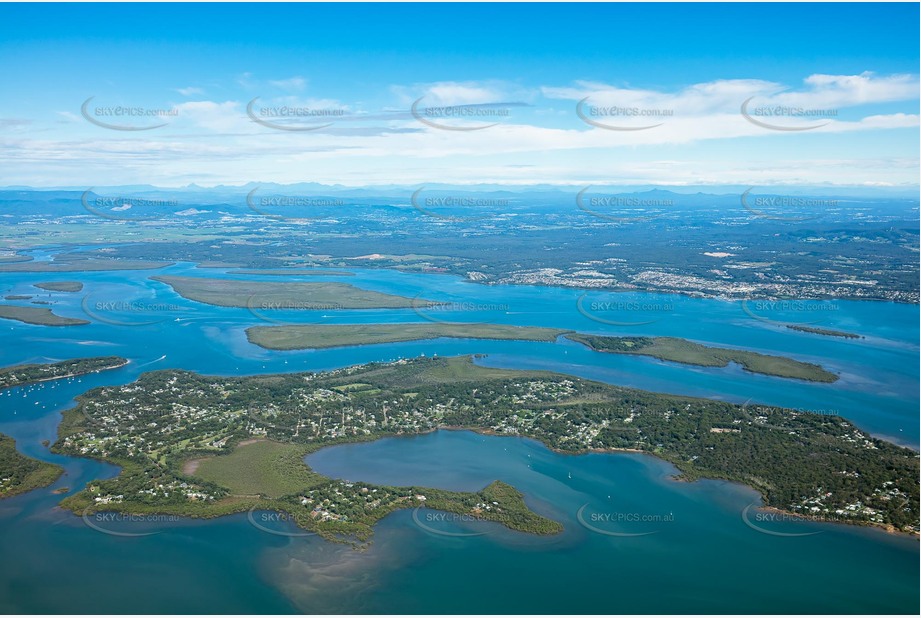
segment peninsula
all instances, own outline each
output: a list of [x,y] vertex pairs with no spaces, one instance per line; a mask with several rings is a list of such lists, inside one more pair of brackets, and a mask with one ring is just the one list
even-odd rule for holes
[[[425,506],[491,518],[515,529],[541,533],[558,531],[558,525],[529,511],[513,488],[498,483],[474,493],[455,493],[425,488],[397,488],[328,479],[307,468],[302,456],[323,446],[451,428],[534,438],[561,452],[634,450],[673,462],[685,479],[712,478],[741,482],[761,492],[768,506],[817,518],[883,526],[915,534],[918,530],[919,474],[917,453],[869,436],[843,418],[793,410],[652,393],[608,385],[550,372],[480,368],[469,356],[366,364],[327,372],[214,378],[176,369],[145,373],[133,384],[96,388],[79,397],[77,406],[65,412],[53,452],[100,459],[123,467],[119,477],[95,481],[61,504],[75,512],[114,511],[210,517],[257,508],[287,512],[297,524],[333,540],[367,541],[374,521],[397,508]],[[480,513],[485,500],[501,509]]]
[[17,386],[22,386],[40,382],[78,376],[121,367],[129,363],[127,359],[115,356],[108,356],[104,357],[89,357],[44,364],[21,364],[0,369],[0,390]]
[[37,460],[23,455],[17,451],[15,440],[4,434],[0,434],[0,499],[7,498],[49,485],[56,481],[64,471],[60,466]]

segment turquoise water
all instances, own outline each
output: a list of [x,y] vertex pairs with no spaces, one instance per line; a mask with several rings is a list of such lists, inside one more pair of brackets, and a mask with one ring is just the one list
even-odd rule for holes
[[[749,489],[710,481],[683,485],[669,480],[670,466],[652,458],[628,455],[560,456],[528,441],[440,431],[429,436],[326,449],[310,459],[321,472],[358,480],[476,489],[497,478],[517,485],[536,509],[562,522],[567,531],[554,538],[535,538],[494,526],[483,536],[444,536],[420,528],[410,511],[393,514],[377,526],[374,546],[363,554],[313,538],[291,538],[259,532],[243,515],[205,522],[191,521],[151,524],[156,536],[123,539],[98,533],[54,506],[60,498],[46,489],[0,502],[0,609],[9,612],[285,612],[294,611],[449,612],[702,612],[741,611],[918,612],[918,544],[915,540],[852,527],[784,522],[764,524],[770,532],[814,526],[822,534],[783,538],[745,526],[740,511],[757,499]],[[129,383],[145,370],[179,368],[221,375],[313,370],[420,355],[489,354],[482,362],[490,366],[551,369],[622,385],[743,402],[752,401],[841,414],[871,432],[917,449],[919,441],[918,307],[887,303],[835,301],[775,307],[656,294],[609,294],[530,286],[482,286],[444,275],[354,269],[354,276],[290,277],[294,280],[340,281],[383,292],[456,303],[452,309],[280,311],[219,308],[188,301],[148,277],[155,274],[252,278],[180,263],[162,271],[0,275],[2,294],[31,293],[52,303],[57,314],[93,320],[81,327],[53,328],[0,320],[0,365],[108,354],[125,355],[132,363],[116,371],[0,392],[0,432],[15,436],[22,453],[64,465],[68,474],[55,486],[77,491],[89,480],[118,473],[111,465],[50,454],[41,441],[54,441],[60,411],[73,405],[73,397],[96,385]],[[611,334],[679,336],[710,344],[744,347],[819,363],[842,376],[836,384],[816,384],[746,374],[737,367],[707,370],[636,357],[601,354],[564,340],[555,343],[443,340],[314,351],[270,352],[247,343],[244,328],[275,323],[419,322],[424,321],[480,321],[565,328]],[[637,537],[613,537],[585,528],[574,514],[584,503],[591,522],[607,513],[675,514],[653,533]],[[865,339],[846,340],[794,332],[781,324],[793,322],[860,333]],[[50,293],[31,287],[32,281],[83,280],[82,293]],[[455,532],[490,524],[460,522]],[[53,595],[45,591],[50,581],[61,583]],[[111,301],[133,302],[113,308]]]
[[[409,512],[398,513],[378,529],[372,560],[399,560],[405,568],[387,574],[380,586],[333,597],[355,611],[547,613],[669,613],[696,612],[827,613],[916,611],[918,602],[917,541],[876,531],[817,523],[762,524],[765,531],[818,534],[793,538],[770,535],[745,526],[740,513],[759,498],[751,489],[725,482],[709,481],[682,483],[669,480],[676,471],[671,465],[643,455],[559,455],[531,440],[482,436],[469,432],[441,431],[428,435],[329,448],[307,457],[311,467],[330,476],[390,484],[426,484],[458,490],[477,490],[499,477],[521,489],[533,509],[564,524],[566,532],[546,539],[509,531],[493,523],[478,522],[447,525],[417,516],[431,530],[420,527]],[[288,547],[275,553],[288,557],[308,576],[315,569],[311,553]],[[309,595],[300,596],[296,578],[288,583],[290,594],[305,612],[313,609]],[[581,525],[576,513],[587,504],[581,520],[604,531],[629,534],[652,533],[633,537],[612,537]],[[624,517],[661,516],[659,521],[625,521],[606,523],[602,515]],[[480,536],[441,536],[437,532],[487,532]],[[402,552],[408,545],[409,556],[387,556],[386,552]]]

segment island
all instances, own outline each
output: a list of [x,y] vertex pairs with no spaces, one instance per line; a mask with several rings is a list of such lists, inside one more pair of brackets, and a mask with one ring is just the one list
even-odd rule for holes
[[37,287],[44,290],[62,292],[80,292],[83,288],[83,284],[78,281],[57,281],[53,282],[44,282],[33,284]]
[[432,306],[437,303],[361,289],[350,284],[335,282],[295,282],[259,281],[170,276],[155,276],[151,279],[167,284],[183,297],[195,301],[223,307],[239,307],[257,310],[295,309],[318,310],[399,308],[410,308],[422,306]]
[[792,330],[814,334],[852,339],[860,339],[865,338],[861,335],[835,330],[813,327],[793,324],[789,324],[785,326]]
[[792,378],[815,382],[830,383],[839,379],[837,375],[826,370],[818,365],[795,360],[787,357],[767,355],[751,351],[726,348],[705,346],[685,339],[668,337],[617,337],[581,334],[566,334],[568,339],[584,344],[594,350],[601,352],[650,356],[661,360],[708,367],[726,367],[731,362],[737,363],[746,371],[775,377]]
[[173,264],[168,262],[141,260],[96,258],[88,258],[84,259],[74,259],[45,261],[31,260],[31,261],[0,264],[0,272],[91,272],[129,270],[149,270],[163,268]]
[[132,384],[94,388],[78,398],[78,405],[64,412],[53,452],[99,459],[122,467],[116,478],[95,481],[60,504],[78,513],[112,511],[210,517],[255,509],[282,511],[300,526],[332,540],[363,541],[369,538],[373,522],[395,509],[424,506],[488,519],[527,532],[552,533],[559,525],[528,511],[514,488],[494,483],[480,492],[455,493],[423,488],[397,488],[324,478],[306,466],[302,456],[325,446],[448,429],[467,429],[490,434],[529,437],[563,453],[635,451],[673,462],[684,479],[714,478],[740,482],[758,490],[768,506],[796,514],[917,533],[919,514],[919,464],[916,452],[867,435],[844,418],[780,408],[660,394],[608,385],[553,372],[485,368],[468,356],[373,363],[324,372],[215,378],[177,369],[144,373]]
[[232,271],[228,274],[252,275],[275,276],[355,276],[353,272],[348,271],[299,269],[293,268],[288,269],[241,269]]
[[63,472],[63,468],[57,465],[44,462],[23,455],[17,451],[15,439],[0,433],[0,499],[7,498],[50,485],[58,479]]
[[553,342],[561,335],[572,331],[549,328],[512,326],[482,323],[396,323],[389,324],[307,325],[257,326],[246,329],[247,338],[252,343],[261,347],[274,350],[314,349],[446,338],[540,341]]
[[47,381],[72,377],[118,368],[128,364],[128,360],[124,358],[115,356],[107,356],[105,357],[89,357],[44,364],[21,364],[0,369],[0,390]]
[[0,305],[0,318],[14,320],[29,324],[48,326],[73,326],[90,324],[90,322],[82,319],[64,317],[56,314],[50,309],[46,307],[29,307],[14,305]]

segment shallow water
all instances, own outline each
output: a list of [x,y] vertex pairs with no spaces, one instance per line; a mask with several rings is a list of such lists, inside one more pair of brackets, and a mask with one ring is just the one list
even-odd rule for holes
[[[722,482],[675,483],[669,465],[650,457],[630,455],[558,456],[532,441],[449,432],[326,449],[311,456],[310,463],[326,474],[371,482],[476,489],[499,477],[522,490],[531,507],[563,523],[566,531],[550,539],[515,533],[493,524],[432,520],[450,533],[489,532],[478,536],[445,536],[418,526],[425,513],[397,512],[378,524],[372,549],[362,553],[313,538],[289,538],[261,532],[242,515],[213,520],[149,524],[153,536],[129,538],[101,534],[56,506],[55,487],[77,491],[91,480],[117,474],[115,467],[89,460],[51,455],[42,441],[54,441],[60,412],[90,387],[128,383],[147,370],[179,368],[220,375],[316,370],[402,357],[486,353],[488,366],[551,369],[621,385],[742,402],[752,401],[841,414],[867,431],[918,448],[918,307],[888,303],[835,301],[779,308],[657,294],[618,295],[526,286],[481,286],[443,275],[355,269],[354,276],[322,277],[388,293],[459,303],[453,310],[267,311],[214,307],[184,299],[149,277],[155,274],[247,278],[182,263],[164,270],[90,273],[0,273],[0,291],[51,300],[57,314],[93,320],[89,326],[57,328],[0,320],[0,365],[100,355],[123,355],[132,363],[118,370],[0,392],[0,431],[16,438],[22,453],[64,465],[67,473],[55,486],[0,502],[0,609],[9,612],[205,612],[250,613],[302,611],[437,612],[917,612],[918,541],[863,528],[796,522],[760,522],[767,531],[822,532],[803,537],[780,537],[746,526],[740,513],[758,499],[750,489]],[[747,374],[737,367],[702,369],[637,357],[596,353],[565,339],[554,343],[442,340],[312,351],[270,352],[247,343],[245,327],[278,323],[420,322],[425,321],[481,321],[574,329],[607,334],[679,336],[710,344],[743,347],[819,363],[842,376],[835,384],[818,384]],[[863,334],[865,339],[847,340],[795,332],[781,323],[805,323]],[[80,280],[86,285],[81,293],[50,293],[31,287],[33,281]],[[651,531],[648,522],[604,521],[614,514],[656,515],[659,526]],[[612,536],[589,529],[575,515],[584,504],[583,519],[617,533],[645,533],[637,537]],[[135,303],[116,311],[105,305],[115,300]]]

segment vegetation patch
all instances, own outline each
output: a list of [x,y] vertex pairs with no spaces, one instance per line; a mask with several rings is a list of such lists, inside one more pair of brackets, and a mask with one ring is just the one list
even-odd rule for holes
[[33,284],[37,287],[44,290],[62,292],[80,292],[83,288],[83,284],[78,281],[58,281],[54,282],[45,282]]
[[194,475],[207,481],[226,487],[234,494],[243,495],[254,495],[271,498],[275,498],[321,484],[326,478],[311,472],[302,460],[309,450],[300,445],[264,440],[258,440],[238,446],[229,454],[201,459]]
[[283,309],[318,310],[396,308],[408,308],[416,306],[432,306],[429,301],[420,300],[362,289],[349,284],[334,282],[307,282],[255,281],[168,276],[156,276],[150,278],[168,284],[180,295],[191,300],[224,307],[240,307],[263,311]]
[[69,326],[90,324],[87,320],[64,317],[56,314],[50,309],[46,307],[28,307],[12,305],[0,305],[0,318],[8,319],[23,322],[28,324],[50,326]]
[[786,327],[792,330],[814,334],[851,339],[860,339],[865,338],[861,335],[835,330],[791,324]]
[[[364,543],[370,536],[372,523],[398,508],[436,508],[501,523],[516,530],[545,534],[559,529],[557,524],[529,511],[517,491],[499,483],[478,492],[446,492],[429,488],[376,486],[358,481],[337,481],[312,472],[302,461],[303,454],[325,446],[424,433],[443,428],[465,428],[492,434],[531,437],[560,452],[575,453],[602,450],[632,450],[652,454],[675,464],[686,479],[715,478],[745,483],[761,492],[768,506],[829,521],[877,525],[917,533],[919,516],[919,472],[916,452],[869,436],[841,417],[777,408],[658,394],[593,382],[551,372],[492,369],[475,365],[469,356],[374,363],[319,373],[216,378],[174,369],[143,374],[134,384],[96,388],[78,398],[79,406],[65,412],[53,451],[107,461],[123,467],[119,477],[89,483],[86,489],[62,501],[66,508],[210,517],[257,508],[287,512],[297,524],[333,540]],[[352,385],[372,385],[371,389],[351,390]],[[189,460],[200,460],[197,469],[188,468]]]
[[258,326],[248,328],[246,332],[249,341],[261,347],[277,350],[315,349],[447,338],[540,341],[552,342],[561,335],[572,331],[549,328],[473,323],[402,323],[394,324],[312,325]]
[[121,367],[128,363],[127,359],[115,356],[97,357],[82,358],[45,364],[22,364],[0,369],[0,390],[7,388],[45,381],[73,377],[95,372]]
[[0,433],[0,499],[22,494],[32,490],[50,485],[58,479],[64,471],[62,467],[25,456],[17,451],[14,439]]
[[838,376],[815,364],[799,361],[786,357],[763,354],[751,351],[706,346],[680,338],[662,337],[615,337],[579,334],[568,334],[567,338],[586,345],[596,351],[614,353],[650,356],[661,360],[708,367],[726,367],[731,362],[738,363],[745,371],[777,377],[798,379],[817,382],[830,383],[838,380]]

